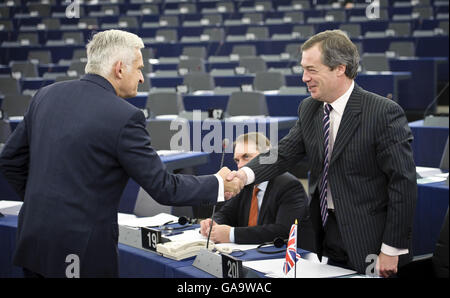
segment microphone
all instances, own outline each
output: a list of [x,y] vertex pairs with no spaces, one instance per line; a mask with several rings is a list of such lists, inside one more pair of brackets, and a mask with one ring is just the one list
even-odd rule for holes
[[[229,143],[230,142],[228,138],[225,138],[222,142],[222,153],[221,158],[220,169],[223,167],[225,150]],[[214,219],[216,204],[214,204],[213,207],[212,215],[211,216],[211,226],[209,231],[208,234],[206,246],[206,248],[207,250],[209,246],[210,234],[211,236],[212,227]]]
[[430,115],[433,114],[432,110],[437,101],[444,91],[449,87],[449,83],[447,81],[447,84],[445,86],[439,93],[430,103],[426,108],[424,112],[424,118],[425,118]]
[[222,150],[221,161],[219,169],[221,169],[223,166],[224,160],[225,150],[228,146],[230,141],[228,140],[230,139],[226,138],[222,141]]
[[190,218],[186,216],[181,216],[180,218],[179,216],[178,223],[183,226],[187,224],[191,225],[197,223],[197,219],[195,218]]

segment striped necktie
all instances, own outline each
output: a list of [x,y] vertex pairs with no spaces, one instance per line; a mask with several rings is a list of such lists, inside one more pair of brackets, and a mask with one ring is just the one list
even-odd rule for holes
[[320,192],[320,206],[322,222],[322,226],[324,227],[326,223],[328,215],[327,204],[327,195],[328,173],[330,152],[329,151],[329,139],[330,133],[329,135],[330,125],[330,117],[329,117],[332,107],[330,104],[326,104],[324,107],[323,123],[324,143],[324,164]]

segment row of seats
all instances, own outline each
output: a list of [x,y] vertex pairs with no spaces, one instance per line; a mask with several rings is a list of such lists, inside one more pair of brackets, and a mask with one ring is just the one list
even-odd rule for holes
[[[225,116],[239,116],[243,115],[256,116],[268,116],[268,110],[265,96],[262,92],[256,91],[235,91],[230,94],[227,107],[225,112]],[[178,115],[183,118],[192,119],[190,112],[185,112],[182,96],[179,92],[156,92],[154,93],[149,93],[144,111],[148,118],[156,118],[162,115]],[[0,119],[10,119],[16,117],[20,117],[24,115],[29,105],[32,98],[30,95],[13,95],[11,94],[4,97],[1,103],[1,115]],[[208,117],[207,112],[202,112],[202,119]]]
[[[341,8],[340,3],[330,4],[317,4],[313,5],[310,1],[304,0],[282,1],[271,1],[267,0],[253,1],[208,1],[208,4],[204,1],[181,1],[177,2],[147,1],[143,0],[141,1],[131,1],[129,4],[124,1],[114,1],[117,3],[105,2],[99,4],[93,1],[84,3],[80,0],[77,12],[82,16],[97,16],[126,14],[130,15],[143,14],[184,14],[233,13],[260,12],[302,10],[333,10]],[[65,13],[66,6],[71,4],[71,1],[62,1],[62,3],[53,5],[27,1],[27,5],[15,5],[13,1],[8,1],[14,5],[4,5],[0,11],[3,17],[11,17],[12,14],[22,17],[26,16],[57,17],[61,11]],[[402,3],[396,0],[391,6],[389,1],[379,0],[381,9],[394,8],[407,8],[414,9],[422,7],[433,7],[438,8],[448,6],[448,2],[442,1],[435,1],[432,3],[426,0],[412,1]],[[359,2],[349,7],[345,7],[347,11],[364,9],[368,6],[367,2]]]
[[[177,76],[192,73],[190,77],[199,76],[194,72],[205,73],[203,79],[194,79],[201,82],[200,87],[208,82],[214,82],[212,75],[228,75],[249,73],[254,74],[267,72],[278,73],[278,79],[268,80],[267,84],[254,84],[255,90],[278,90],[281,86],[285,86],[284,79],[284,74],[301,73],[301,69],[298,65],[301,44],[290,44],[285,49],[286,53],[291,60],[286,62],[284,69],[269,68],[270,63],[260,56],[256,56],[256,47],[252,45],[235,45],[231,57],[236,56],[237,60],[233,61],[229,57],[211,56],[205,61],[205,47],[187,47],[183,49],[182,59],[176,58],[168,58],[167,68],[172,62],[174,71],[155,71],[149,60],[152,55],[151,49],[143,49],[143,55],[145,60],[143,74],[148,75],[154,72],[154,76]],[[12,77],[16,79],[39,77],[38,65],[45,65],[51,61],[51,52],[47,50],[30,51],[28,57],[29,61],[12,61],[9,66]],[[65,67],[60,67],[53,71],[52,65],[47,66],[42,78],[59,81],[74,78],[83,75],[86,63],[86,54],[83,48],[75,53],[72,61]],[[362,64],[361,70],[368,71],[390,71],[388,58],[387,54],[371,53],[365,53],[361,56]],[[389,51],[393,52],[398,56],[414,56],[414,44],[410,42],[392,42]],[[10,78],[4,78],[0,86],[0,93],[6,94],[23,92],[16,83],[6,83],[7,79],[14,80]],[[193,92],[199,90],[211,90],[216,87],[209,84],[207,89],[195,86],[190,83],[193,79],[187,79],[188,92]],[[140,87],[140,91],[147,92],[152,85],[148,81]],[[156,67],[164,63],[164,59],[160,59]],[[255,77],[256,83],[261,74]],[[222,68],[213,68],[217,65]],[[228,65],[228,69],[223,67]]]
[[[167,28],[161,28],[155,29],[151,37],[143,36],[144,42],[151,44],[163,42],[170,43],[186,43],[216,41],[224,41],[228,42],[260,40],[291,40],[306,39],[318,32],[314,25],[293,25],[287,27],[280,32],[279,28],[271,33],[270,26],[248,26],[239,33],[230,32],[223,28],[212,27],[203,29],[196,34],[180,35],[180,31],[186,31],[185,29]],[[417,29],[413,30],[410,22],[392,22],[387,25],[386,29],[363,31],[360,24],[353,24],[347,23],[336,26],[346,32],[352,38],[369,38],[392,37],[414,37],[444,35],[448,35],[449,20],[437,22],[435,28],[421,29]],[[61,35],[55,39],[51,37],[44,37],[38,32],[20,32],[14,37],[10,35],[11,40],[4,40],[2,45],[13,44],[20,46],[36,46],[43,45],[47,46],[70,45],[82,45],[86,43],[91,33],[87,31],[84,35],[83,32],[61,31]]]
[[[10,21],[1,23],[4,25],[3,30],[30,30],[34,29],[47,30],[54,30],[60,27],[64,30],[76,28],[78,24],[105,29],[112,26],[119,26],[131,28],[151,28],[157,26],[167,26],[171,27],[184,26],[229,26],[247,24],[280,24],[288,22],[305,23],[340,22],[340,23],[351,22],[364,22],[370,20],[365,13],[365,10],[351,13],[347,10],[329,10],[319,13],[315,10],[311,10],[311,12],[290,10],[276,13],[258,12],[251,12],[231,14],[214,14],[195,15],[188,18],[184,16],[161,14],[156,11],[154,15],[150,16],[144,13],[151,10],[144,5],[136,13],[120,14],[116,6],[114,13],[96,16],[92,14],[88,16],[81,14],[79,20],[75,19],[65,19],[65,15],[60,18],[56,18],[48,16],[31,16],[28,18],[16,18],[9,16],[1,16],[1,18]],[[395,21],[416,20],[448,19],[448,7],[438,9],[434,9],[430,6],[424,6],[422,7],[415,7],[405,12],[400,13],[396,12],[389,13],[388,9],[380,9],[379,16],[373,15],[380,20],[391,20]],[[108,6],[103,9],[108,11]]]

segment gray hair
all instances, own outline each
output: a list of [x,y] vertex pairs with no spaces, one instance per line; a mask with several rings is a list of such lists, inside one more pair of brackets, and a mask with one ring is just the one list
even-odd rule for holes
[[328,31],[321,32],[308,39],[302,46],[302,52],[312,47],[318,43],[322,52],[322,63],[327,66],[332,70],[341,65],[345,65],[346,69],[345,73],[348,78],[353,79],[356,77],[360,58],[357,48],[342,30],[326,30]]
[[85,68],[85,72],[100,75],[104,77],[108,76],[113,65],[118,61],[122,61],[127,66],[131,66],[136,57],[135,50],[138,49],[144,48],[144,44],[141,38],[136,35],[135,34],[120,30],[109,30],[97,33],[96,33],[87,45],[87,57],[88,61]]

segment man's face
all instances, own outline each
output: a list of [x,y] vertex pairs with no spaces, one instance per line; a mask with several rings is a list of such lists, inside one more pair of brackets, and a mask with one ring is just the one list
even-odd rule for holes
[[119,94],[120,97],[125,98],[129,98],[137,96],[138,84],[139,84],[144,82],[144,78],[142,72],[142,70],[144,67],[142,55],[140,50],[136,49],[136,57],[131,66],[124,66],[123,72],[123,76],[120,90],[122,94]]
[[318,43],[312,47],[303,51],[302,56],[301,65],[304,71],[302,79],[304,83],[306,83],[308,90],[313,98],[320,101],[331,102],[337,99],[336,92],[339,88],[340,81],[337,75],[337,68],[330,70],[330,68],[322,63],[322,54]]
[[234,154],[234,161],[236,162],[238,169],[239,169],[244,166],[250,161],[254,158],[260,153],[257,148],[256,146],[257,145],[252,142],[248,143],[249,142],[237,142],[235,147]]

